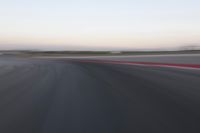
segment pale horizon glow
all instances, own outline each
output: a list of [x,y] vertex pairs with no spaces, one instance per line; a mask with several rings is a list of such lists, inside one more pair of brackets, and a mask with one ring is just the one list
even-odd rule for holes
[[0,49],[30,49],[71,50],[94,50],[139,49],[157,49],[174,48],[189,45],[195,45],[200,46],[200,1],[196,0],[170,0],[166,1],[156,0],[102,0],[100,1],[84,0],[31,0],[33,1],[17,0],[0,1]]

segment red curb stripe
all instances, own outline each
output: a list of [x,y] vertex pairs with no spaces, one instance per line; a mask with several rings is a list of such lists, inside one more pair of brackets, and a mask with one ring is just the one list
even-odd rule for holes
[[196,68],[196,69],[200,68],[200,64],[179,64],[167,63],[163,63],[147,62],[134,62],[118,61],[112,61],[108,60],[110,61],[100,60],[79,60],[80,62],[84,62],[99,63],[103,63],[116,64],[120,64],[133,65],[137,65],[150,66],[165,67],[174,67],[178,68],[176,67],[183,68]]

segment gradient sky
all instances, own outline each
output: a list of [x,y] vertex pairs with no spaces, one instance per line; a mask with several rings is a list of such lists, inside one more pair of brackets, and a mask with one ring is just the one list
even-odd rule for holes
[[101,0],[97,1],[93,0],[17,0],[0,0],[0,49],[39,49],[62,50],[88,50],[125,49],[148,49],[171,48],[189,45],[200,45],[200,0]]

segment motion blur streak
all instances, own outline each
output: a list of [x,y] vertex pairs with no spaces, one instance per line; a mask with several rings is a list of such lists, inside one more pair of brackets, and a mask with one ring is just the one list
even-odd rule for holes
[[196,70],[185,70],[173,68],[166,68],[134,66],[126,65],[90,63],[75,61],[71,61],[68,59],[61,59],[57,60],[49,59],[11,59],[1,58],[0,61],[0,114],[0,132],[3,133],[90,133],[145,133],[149,132],[156,133],[200,133],[200,123],[200,71]]
[[163,63],[147,62],[126,62],[122,61],[102,60],[98,61],[100,60],[80,60],[80,62],[84,62],[97,63],[101,63],[114,64],[118,64],[133,65],[138,65],[147,66],[162,67],[172,67],[176,68],[189,69],[198,69],[200,68],[200,64],[173,64]]

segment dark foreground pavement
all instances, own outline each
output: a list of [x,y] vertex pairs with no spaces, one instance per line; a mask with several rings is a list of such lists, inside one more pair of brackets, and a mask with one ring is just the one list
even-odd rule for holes
[[171,68],[159,68],[135,66],[91,63],[75,62],[65,60],[55,61],[46,60],[6,59],[0,59],[0,133],[200,133],[200,70],[187,70]]

